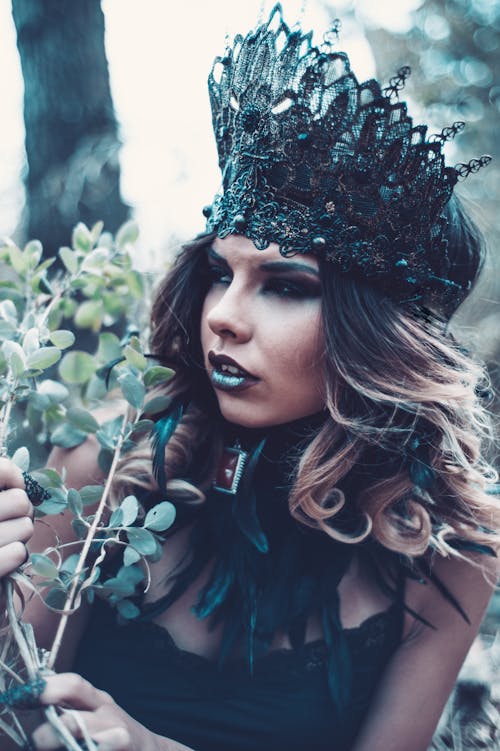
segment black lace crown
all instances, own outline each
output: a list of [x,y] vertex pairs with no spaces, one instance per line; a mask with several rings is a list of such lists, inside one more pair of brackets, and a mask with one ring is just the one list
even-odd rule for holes
[[233,232],[249,237],[260,250],[276,241],[283,256],[312,252],[325,255],[340,271],[356,273],[378,285],[387,295],[401,303],[435,298],[457,300],[464,296],[466,290],[450,279],[443,212],[458,179],[485,165],[490,156],[454,167],[445,166],[442,145],[464,127],[459,122],[426,140],[426,126],[414,126],[404,102],[398,102],[398,94],[410,70],[403,67],[384,91],[374,79],[360,84],[352,72],[346,53],[334,51],[330,40],[319,48],[312,45],[312,34],[287,28],[280,5],[275,6],[268,21],[243,37],[239,35],[223,57],[216,58],[209,79],[209,91],[223,185],[212,206],[204,208],[208,229],[222,238]]

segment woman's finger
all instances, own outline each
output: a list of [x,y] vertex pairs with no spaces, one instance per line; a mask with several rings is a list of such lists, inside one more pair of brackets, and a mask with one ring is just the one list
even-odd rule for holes
[[26,546],[23,542],[17,541],[6,545],[0,548],[0,579],[11,573],[20,566],[25,563],[28,557],[28,552]]
[[19,488],[11,488],[6,490],[0,491],[0,521],[4,521],[10,519],[27,516],[32,518],[34,510],[25,491]]
[[0,524],[0,547],[4,546],[16,541],[26,543],[31,537],[33,533],[33,520],[28,516],[23,516],[15,519],[8,519]]
[[63,673],[49,676],[46,677],[46,687],[40,697],[40,703],[47,705],[55,705],[74,709],[89,710],[96,710],[104,704],[112,703],[112,698],[105,692],[98,689],[79,675],[75,673]]
[[25,485],[21,469],[18,467],[11,461],[1,456],[0,461],[0,490],[7,488],[19,488],[24,490]]
[[[86,741],[89,751],[93,750],[92,731],[98,732],[99,730],[94,713],[90,712],[84,712],[73,710],[65,710],[59,717],[60,721],[75,739]],[[38,751],[47,751],[60,748],[61,744],[61,739],[57,732],[49,722],[45,722],[36,729],[32,736],[32,741]]]
[[129,732],[123,727],[114,727],[93,734],[92,739],[97,745],[99,751],[135,751],[132,746],[132,741]]

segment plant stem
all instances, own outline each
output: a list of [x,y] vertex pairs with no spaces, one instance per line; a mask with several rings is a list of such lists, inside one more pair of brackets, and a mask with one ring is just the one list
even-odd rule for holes
[[4,590],[6,597],[6,607],[10,626],[22,659],[25,665],[29,680],[34,680],[37,676],[38,670],[38,666],[34,661],[34,657],[26,639],[17,617],[14,601],[13,582],[8,576],[3,583]]
[[103,514],[110,491],[115,470],[120,457],[121,451],[125,438],[126,427],[128,422],[128,411],[126,411],[123,418],[120,434],[114,453],[113,458],[100,501],[93,521],[88,531],[74,572],[74,576],[70,591],[67,596],[54,640],[51,647],[47,665],[48,669],[53,669],[62,641],[67,624],[68,618],[71,614],[76,593],[79,583],[80,575],[85,565],[88,554]]
[[4,406],[0,415],[0,457],[7,457],[7,438],[8,430],[12,409],[15,402],[15,398],[14,387],[11,392],[7,401]]

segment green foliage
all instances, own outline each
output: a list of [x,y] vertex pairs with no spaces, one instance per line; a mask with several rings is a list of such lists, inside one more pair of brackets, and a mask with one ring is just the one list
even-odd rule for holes
[[[147,391],[168,381],[174,373],[145,355],[141,337],[133,334],[122,341],[105,327],[119,323],[125,331],[129,315],[136,331],[147,292],[143,277],[133,269],[130,252],[138,234],[136,224],[128,221],[118,232],[115,240],[102,232],[102,223],[89,228],[79,223],[72,233],[72,246],[59,249],[63,271],[53,271],[52,260],[44,261],[42,244],[34,240],[21,249],[9,241],[0,248],[0,263],[5,281],[0,282],[0,450],[3,455],[10,451],[16,464],[33,475],[50,494],[35,511],[50,525],[50,515],[68,511],[78,540],[67,552],[56,542],[41,553],[31,555],[21,572],[30,586],[38,591],[47,607],[58,612],[77,609],[83,594],[89,602],[96,596],[110,600],[124,620],[136,617],[139,611],[133,600],[148,579],[148,563],[161,557],[163,534],[175,520],[175,507],[165,499],[145,513],[135,495],[126,496],[111,514],[101,513],[109,504],[106,487],[91,484],[77,490],[66,485],[66,478],[52,469],[30,470],[30,446],[21,445],[15,448],[16,434],[13,423],[24,423],[34,447],[42,444],[72,449],[93,435],[102,449],[98,460],[107,470],[153,426],[150,418],[168,403],[163,396],[149,396]],[[124,413],[101,423],[92,413],[111,389],[124,399]],[[98,335],[96,352],[82,350],[73,330],[86,327]],[[110,577],[102,563],[110,547],[122,550],[122,566]],[[91,554],[82,557],[81,551],[86,544]]]

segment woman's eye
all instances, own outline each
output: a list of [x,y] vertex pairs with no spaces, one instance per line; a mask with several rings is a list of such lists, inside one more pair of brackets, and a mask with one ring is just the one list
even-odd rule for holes
[[299,282],[293,282],[288,280],[276,279],[272,279],[267,282],[266,287],[266,291],[281,297],[296,299],[314,298],[320,296],[320,289],[318,285],[311,285]]

